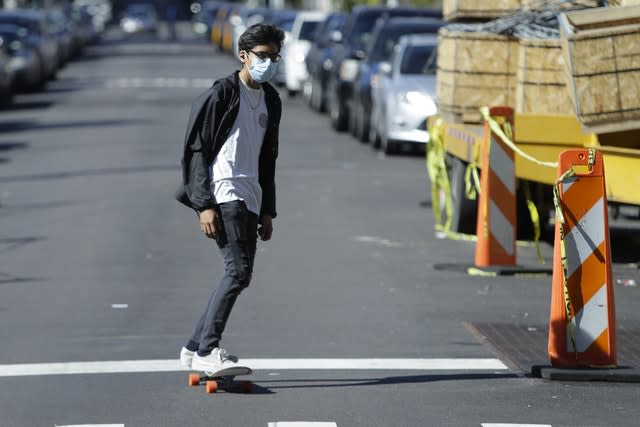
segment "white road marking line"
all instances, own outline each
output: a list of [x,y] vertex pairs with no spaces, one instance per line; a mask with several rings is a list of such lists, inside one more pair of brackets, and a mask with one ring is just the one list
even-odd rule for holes
[[257,370],[358,370],[504,370],[509,369],[499,359],[432,359],[417,358],[415,359],[243,359],[240,361]]
[[129,307],[128,304],[112,304],[112,308],[115,309],[125,309]]
[[[499,359],[470,358],[462,359],[451,359],[241,359],[240,363],[245,364],[255,370],[386,370],[401,371],[482,370],[496,371],[509,370]],[[79,362],[59,363],[11,364],[0,365],[0,377],[11,377],[57,375],[124,373],[142,373],[187,371],[188,369],[181,366],[178,360],[134,360],[126,361]]]
[[520,424],[498,423],[482,423],[481,426],[484,427],[552,427],[552,425],[544,424]]
[[337,427],[337,424],[333,422],[269,422],[267,427]]
[[197,78],[165,77],[148,78],[130,77],[132,78],[123,78],[107,79],[103,84],[108,88],[116,88],[120,89],[127,88],[148,88],[152,89],[163,88],[206,88],[211,87],[213,80],[209,79]]
[[123,424],[92,424],[72,425],[57,425],[56,423],[55,427],[125,427],[125,425]]

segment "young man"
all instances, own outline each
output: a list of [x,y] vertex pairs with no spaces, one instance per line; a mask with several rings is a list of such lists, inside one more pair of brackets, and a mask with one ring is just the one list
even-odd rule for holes
[[238,57],[242,64],[242,69],[214,83],[212,87],[198,98],[192,106],[185,142],[183,158],[183,187],[177,199],[198,212],[200,229],[205,236],[215,240],[224,258],[225,272],[199,321],[191,338],[180,353],[181,364],[194,370],[215,371],[233,365],[238,359],[220,347],[222,334],[237,297],[250,283],[256,250],[257,237],[264,241],[270,240],[272,233],[272,219],[276,217],[274,176],[277,153],[281,103],[278,93],[267,81],[275,74],[284,37],[283,31],[272,25],[257,24],[249,28],[240,36]]

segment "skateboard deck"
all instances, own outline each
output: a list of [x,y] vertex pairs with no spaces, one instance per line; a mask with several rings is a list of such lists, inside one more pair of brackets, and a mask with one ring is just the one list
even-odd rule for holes
[[206,393],[215,393],[219,390],[232,391],[250,393],[252,389],[252,381],[233,381],[236,376],[250,375],[252,372],[251,368],[240,366],[223,369],[215,372],[203,372],[190,374],[188,381],[189,386],[197,386],[204,384]]

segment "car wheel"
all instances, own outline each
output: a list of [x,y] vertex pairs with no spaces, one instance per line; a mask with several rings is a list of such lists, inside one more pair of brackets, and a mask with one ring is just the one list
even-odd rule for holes
[[315,86],[316,86],[315,90],[317,95],[317,111],[323,113],[327,111],[326,89],[322,83],[321,81],[317,81]]
[[347,112],[341,104],[340,100],[335,94],[331,94],[330,101],[329,109],[330,115],[330,120],[332,128],[337,131],[343,131],[347,130],[348,125],[348,121]]
[[349,130],[350,134],[356,138],[357,138],[357,132],[359,116],[359,107],[354,102],[351,109],[351,113],[349,117]]
[[383,150],[385,154],[390,155],[397,154],[399,150],[399,145],[396,141],[385,138],[385,142],[383,144]]
[[372,149],[377,150],[380,148],[380,135],[376,126],[375,121],[372,121],[371,125],[370,126],[369,136],[371,144]]
[[447,154],[446,160],[447,168],[447,173],[449,178],[452,204],[451,231],[469,234],[475,234],[476,230],[477,212],[477,200],[467,200],[465,186],[465,178],[467,163],[457,157]]
[[361,106],[358,123],[357,137],[361,143],[369,143],[369,134],[370,120],[368,115],[363,106],[362,108]]

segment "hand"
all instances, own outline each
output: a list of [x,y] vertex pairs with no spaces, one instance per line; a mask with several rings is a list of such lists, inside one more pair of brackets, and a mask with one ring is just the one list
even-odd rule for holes
[[262,241],[268,241],[271,239],[273,231],[272,217],[268,215],[262,215],[259,222],[260,224],[258,230],[258,234]]
[[215,210],[211,209],[207,209],[199,213],[199,221],[201,230],[208,238],[215,239],[217,238],[219,232],[221,232],[218,218],[218,214]]

